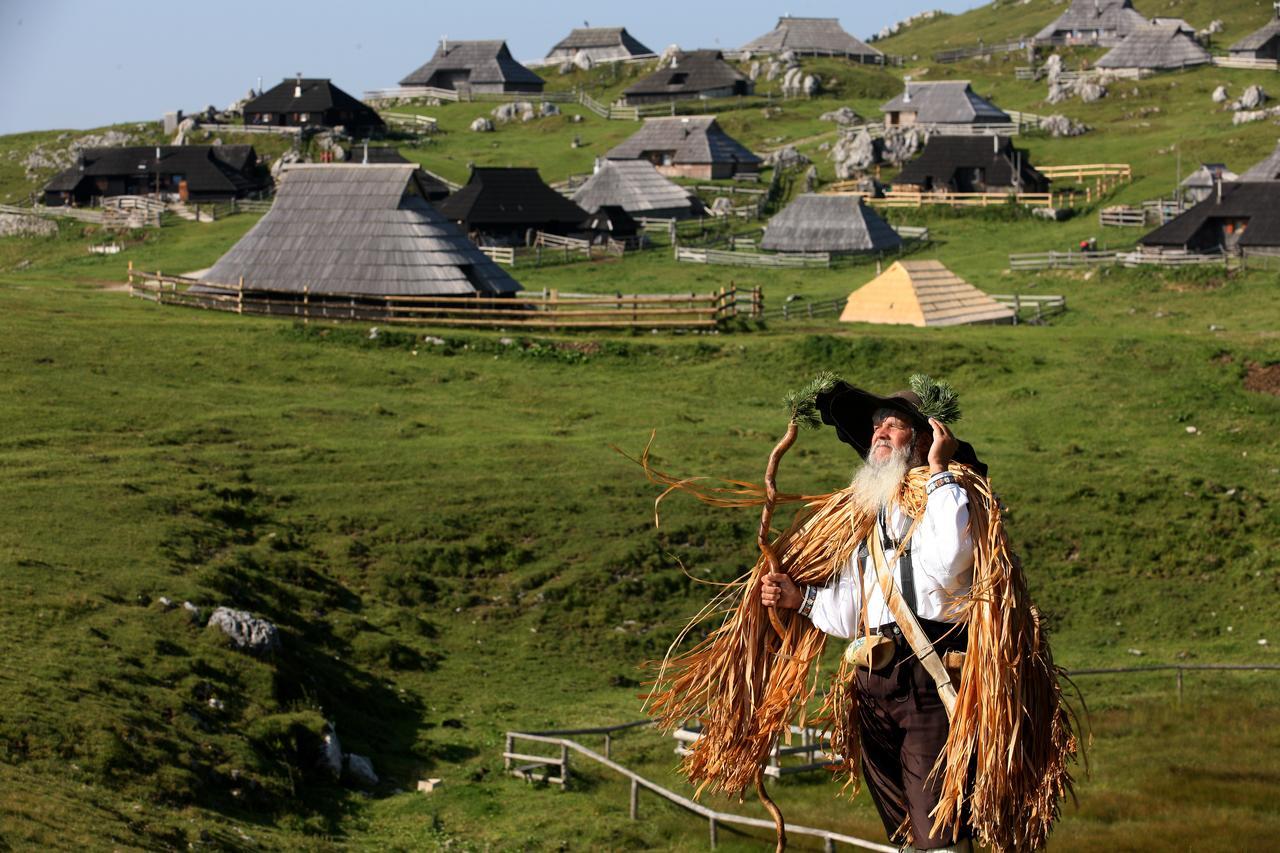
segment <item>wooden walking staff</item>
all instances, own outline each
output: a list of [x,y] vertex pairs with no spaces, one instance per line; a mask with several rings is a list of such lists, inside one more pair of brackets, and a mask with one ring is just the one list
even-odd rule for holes
[[[821,424],[816,405],[817,396],[831,388],[838,380],[833,374],[824,372],[803,388],[786,396],[785,401],[790,413],[787,430],[773,449],[769,457],[764,477],[765,494],[757,540],[763,559],[760,578],[773,572],[786,574],[769,536],[777,498],[776,476],[781,458],[794,444],[800,428],[816,429]],[[777,835],[777,853],[782,853],[786,846],[785,820],[779,808],[765,790],[762,767],[756,773],[755,784],[758,797],[774,821]],[[780,640],[787,631],[775,608],[770,607],[766,609],[770,623]]]

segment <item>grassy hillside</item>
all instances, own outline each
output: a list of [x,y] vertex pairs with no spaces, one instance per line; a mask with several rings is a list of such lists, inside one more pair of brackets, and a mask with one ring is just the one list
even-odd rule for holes
[[[653,487],[611,445],[636,454],[656,429],[655,461],[672,472],[756,480],[782,427],[781,394],[825,368],[874,388],[897,388],[916,369],[947,377],[963,392],[962,432],[989,462],[1036,599],[1050,620],[1058,662],[1071,669],[1176,662],[1275,663],[1280,397],[1255,389],[1262,370],[1280,363],[1275,270],[1009,274],[1007,253],[1069,247],[1087,236],[1127,246],[1140,232],[1101,231],[1094,206],[1059,224],[1016,211],[891,213],[891,221],[929,225],[935,243],[925,251],[988,292],[1066,294],[1070,311],[1045,326],[933,329],[844,326],[829,318],[753,325],[715,335],[550,335],[331,327],[158,307],[121,293],[128,264],[175,273],[207,267],[257,221],[249,214],[122,235],[122,255],[89,255],[97,229],[65,222],[53,237],[0,238],[0,414],[0,506],[0,631],[9,651],[0,665],[0,845],[17,849],[705,849],[706,824],[644,796],[641,823],[627,820],[627,785],[605,770],[578,763],[570,792],[527,785],[502,775],[502,732],[607,724],[641,717],[642,662],[658,656],[710,592],[753,560],[754,514],[669,501],[659,531],[652,528]],[[1276,834],[1277,681],[1272,673],[1190,673],[1178,705],[1171,674],[1079,677],[1092,722],[1091,767],[1050,846],[1062,850],[1166,848],[1235,849]],[[1238,126],[1208,101],[1214,85],[1270,81],[1260,73],[1203,69],[1124,85],[1096,104],[1044,105],[1044,85],[1015,81],[1010,60],[885,71],[817,61],[829,93],[811,100],[754,99],[705,105],[755,150],[795,141],[831,175],[818,146],[836,137],[819,115],[846,103],[868,116],[901,85],[899,75],[966,78],[1008,108],[1064,112],[1095,127],[1079,139],[1020,138],[1036,163],[1131,162],[1136,179],[1113,198],[1133,202],[1164,193],[1202,158],[1242,169],[1272,149],[1275,124]],[[778,273],[676,263],[662,250],[614,261],[515,268],[523,286],[589,292],[679,292],[760,286],[769,304],[841,297],[876,274],[874,262]],[[439,119],[443,133],[403,153],[458,181],[470,164],[537,165],[549,181],[580,173],[635,125],[561,115],[474,135],[465,127],[493,103],[415,108]],[[1063,7],[1031,0],[924,23],[881,45],[894,53],[921,52],[1046,21]],[[868,797],[833,803],[834,785],[819,777],[785,781],[775,793],[791,821],[881,838]],[[807,434],[783,463],[782,488],[815,493],[846,483],[853,462],[831,434]],[[260,659],[238,651],[202,621],[218,605],[246,609],[280,626],[282,651]],[[370,756],[383,781],[366,796],[325,777],[315,758],[329,720],[347,750]],[[615,741],[614,758],[683,793],[669,738],[639,730]],[[53,133],[0,138],[0,194],[21,199],[34,185],[12,164]],[[588,84],[602,98],[627,83],[599,69],[551,79],[553,88]],[[1258,13],[1250,2],[1213,10],[1241,33]],[[767,835],[720,830],[724,849],[759,849]],[[1174,2],[1166,11],[1202,24],[1199,4]],[[711,801],[723,809],[761,815],[757,805]],[[413,790],[425,776],[444,780],[433,795]]]

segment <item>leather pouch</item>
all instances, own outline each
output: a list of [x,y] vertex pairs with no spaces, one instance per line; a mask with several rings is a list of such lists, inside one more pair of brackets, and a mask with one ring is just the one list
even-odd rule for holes
[[876,634],[868,636],[859,636],[849,644],[844,653],[845,659],[849,662],[868,670],[877,671],[886,668],[893,660],[895,644],[892,639]]

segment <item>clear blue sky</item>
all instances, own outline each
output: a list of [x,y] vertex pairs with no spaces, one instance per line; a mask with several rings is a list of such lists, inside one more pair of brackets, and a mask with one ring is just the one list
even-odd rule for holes
[[242,96],[261,77],[267,87],[300,71],[304,76],[327,77],[358,98],[364,90],[391,86],[430,57],[439,39],[505,39],[517,59],[540,58],[575,25],[622,26],[655,51],[675,42],[683,47],[736,47],[772,28],[778,15],[838,17],[847,31],[862,38],[898,20],[931,7],[955,12],[978,5],[979,0],[901,0],[897,2],[763,1],[713,2],[654,0],[647,2],[533,2],[529,0],[346,0],[337,4],[320,0],[221,0],[215,3],[167,0],[0,0],[0,134],[42,129],[95,127],[116,122],[157,119],[171,109],[198,110],[209,104],[224,107]]

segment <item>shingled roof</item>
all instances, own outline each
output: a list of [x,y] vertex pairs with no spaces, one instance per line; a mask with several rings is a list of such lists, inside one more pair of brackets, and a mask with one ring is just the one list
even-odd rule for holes
[[513,58],[505,42],[501,40],[479,41],[450,41],[442,43],[437,49],[431,60],[400,80],[400,86],[422,86],[431,85],[431,79],[438,71],[469,71],[468,82],[472,84],[500,84],[504,83],[523,84],[540,87],[544,84],[543,79]]
[[257,154],[251,145],[190,145],[186,146],[133,146],[88,148],[81,151],[76,165],[56,175],[46,187],[46,191],[72,192],[83,178],[148,175],[182,175],[192,192],[240,194],[262,188],[263,180],[253,172]]
[[596,27],[592,28],[573,28],[569,35],[553,46],[548,55],[553,55],[559,52],[572,52],[585,51],[594,58],[621,58],[640,55],[650,55],[654,52],[629,34],[624,27]]
[[1178,24],[1149,24],[1126,36],[1123,41],[1094,63],[1096,68],[1133,68],[1157,70],[1174,69],[1211,63],[1211,54],[1200,45]]
[[288,78],[244,104],[243,111],[247,113],[272,112],[300,112],[319,113],[334,109],[343,110],[373,112],[367,105],[331,83],[327,78]]
[[587,217],[587,212],[573,202],[543,183],[536,168],[474,167],[467,183],[445,200],[437,204],[437,208],[448,220],[464,223],[465,227],[500,226],[518,228],[543,228],[577,226]]
[[1270,19],[1264,26],[1253,32],[1231,45],[1229,50],[1232,54],[1243,53],[1251,53],[1262,50],[1275,39],[1280,38],[1280,13]]
[[724,60],[722,52],[716,50],[699,50],[677,53],[670,67],[661,68],[642,78],[624,90],[624,96],[686,96],[726,89],[732,89],[736,86],[750,90],[751,82],[749,77]]
[[880,107],[884,113],[897,112],[916,112],[916,123],[987,124],[1011,122],[1010,116],[973,91],[968,80],[914,82],[907,84],[906,91]]
[[767,223],[760,247],[767,250],[786,252],[824,252],[847,253],[887,251],[901,247],[901,238],[876,212],[864,204],[861,196],[802,194]]
[[606,160],[600,163],[597,170],[573,195],[573,201],[589,213],[605,206],[617,205],[635,215],[668,216],[690,216],[701,212],[703,206],[695,194],[662,176],[649,161],[638,160]]
[[780,53],[788,50],[801,54],[838,54],[877,58],[883,56],[882,52],[868,45],[844,30],[836,18],[822,18],[781,16],[773,30],[743,45],[742,50],[763,53]]
[[1280,141],[1278,141],[1275,150],[1265,158],[1241,174],[1240,180],[1246,182],[1269,181],[1280,181]]
[[756,166],[762,161],[747,148],[724,132],[713,116],[646,118],[641,128],[629,138],[607,152],[606,157],[612,160],[641,159],[647,152],[674,151],[673,163],[678,164],[695,164],[734,163]]
[[1100,33],[1104,35],[1098,41],[1114,43],[1125,36],[1147,25],[1145,17],[1133,7],[1131,0],[1072,0],[1070,7],[1060,16],[1034,36],[1036,42],[1045,42],[1069,36],[1075,33]]
[[937,260],[919,261],[898,261],[870,282],[851,293],[840,317],[840,322],[860,322],[925,326],[946,326],[981,323],[1012,323],[1014,313],[1012,308],[1001,304],[952,272]]
[[269,212],[202,277],[205,282],[234,286],[242,277],[246,286],[299,292],[395,295],[488,295],[516,292],[522,287],[474,246],[457,227],[443,218],[423,197],[414,165],[298,165],[287,167]]
[[981,169],[983,185],[996,188],[1019,186],[1024,192],[1042,192],[1048,189],[1049,180],[1032,166],[1026,152],[1015,147],[1009,137],[991,136],[957,136],[931,135],[919,157],[905,164],[893,183],[937,189],[948,187],[955,191],[972,191],[960,187],[957,182],[968,179],[964,175]]
[[1144,246],[1185,249],[1209,248],[1217,239],[1216,228],[1228,222],[1239,223],[1242,219],[1246,223],[1240,233],[1238,245],[1247,248],[1253,247],[1280,248],[1280,181],[1255,181],[1251,182],[1222,183],[1221,199],[1214,193],[1168,223],[1142,237],[1138,242]]

